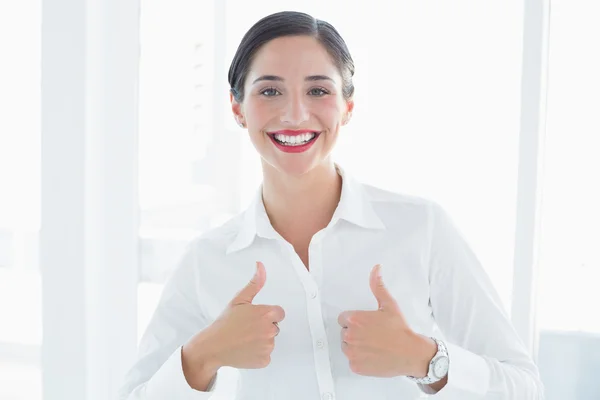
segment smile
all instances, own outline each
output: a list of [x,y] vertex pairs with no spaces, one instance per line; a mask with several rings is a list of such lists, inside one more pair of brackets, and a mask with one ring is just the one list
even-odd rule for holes
[[306,151],[316,142],[321,133],[317,131],[293,132],[283,132],[267,133],[277,148],[282,151],[288,153],[298,153]]

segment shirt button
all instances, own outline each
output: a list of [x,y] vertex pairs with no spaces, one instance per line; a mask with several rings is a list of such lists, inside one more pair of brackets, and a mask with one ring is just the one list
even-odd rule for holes
[[333,400],[333,394],[329,392],[327,392],[323,394],[322,397],[323,400]]
[[317,290],[313,290],[310,295],[312,299],[315,299],[317,296]]
[[324,346],[324,342],[322,340],[318,340],[316,343],[317,348],[322,349]]

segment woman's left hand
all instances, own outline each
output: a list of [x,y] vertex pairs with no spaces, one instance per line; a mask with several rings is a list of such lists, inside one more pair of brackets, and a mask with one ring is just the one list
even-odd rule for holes
[[437,346],[434,341],[413,331],[408,325],[398,305],[383,283],[380,273],[381,265],[376,265],[370,273],[370,286],[373,293],[378,302],[379,309],[375,311],[343,311],[338,318],[338,322],[342,328],[341,332],[342,350],[349,360],[350,368],[353,372],[360,375],[381,377],[408,376],[423,377],[427,375],[429,363],[437,351]]

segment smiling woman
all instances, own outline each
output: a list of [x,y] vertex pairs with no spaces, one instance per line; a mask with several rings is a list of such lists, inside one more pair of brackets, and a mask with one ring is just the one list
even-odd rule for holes
[[355,67],[344,41],[330,24],[300,12],[280,12],[261,19],[244,36],[229,70],[231,111],[238,123],[248,131],[249,138],[261,159],[263,180],[250,207],[220,227],[208,231],[192,241],[170,279],[141,342],[139,358],[127,378],[122,395],[125,399],[180,398],[209,398],[222,383],[220,368],[231,367],[240,370],[237,400],[280,398],[305,399],[419,398],[424,393],[442,392],[445,398],[539,399],[543,396],[537,368],[502,309],[500,299],[481,264],[445,210],[434,201],[384,190],[357,181],[331,157],[342,126],[347,123],[354,107],[352,79]]

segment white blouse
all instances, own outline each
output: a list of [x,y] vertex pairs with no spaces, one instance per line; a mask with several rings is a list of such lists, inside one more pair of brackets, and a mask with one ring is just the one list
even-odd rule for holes
[[309,246],[309,272],[290,245],[273,228],[265,211],[260,186],[252,206],[222,226],[202,234],[191,242],[165,287],[159,303],[140,344],[138,360],[127,375],[121,391],[122,400],[208,399],[224,382],[220,371],[206,393],[189,388],[183,375],[181,363],[181,345],[216,319],[236,293],[250,281],[256,270],[255,261],[263,261],[268,278],[252,304],[280,305],[285,312],[269,365],[262,369],[240,369],[235,400],[306,400],[413,399],[425,397],[428,388],[417,385],[404,377],[385,378],[364,376],[353,373],[342,350],[338,315],[345,310],[377,310],[377,302],[369,288],[369,275],[374,265],[382,264],[383,281],[397,302],[411,328],[418,333],[446,341],[450,362],[447,386],[430,398],[443,399],[543,399],[542,388],[537,369],[506,315],[498,295],[477,258],[446,212],[437,203],[418,197],[393,193],[360,183],[336,164],[343,181],[340,202],[328,226],[314,235]]

